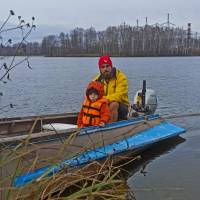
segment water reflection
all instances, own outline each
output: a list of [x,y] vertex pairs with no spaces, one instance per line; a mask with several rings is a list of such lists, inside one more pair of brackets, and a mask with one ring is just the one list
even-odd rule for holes
[[130,185],[132,184],[129,185],[129,178],[132,179],[136,173],[142,174],[144,177],[148,175],[148,168],[147,170],[148,165],[158,158],[173,151],[176,147],[187,140],[179,136],[175,136],[177,137],[171,138],[153,145],[141,153],[141,159],[137,160],[130,164],[125,166],[123,169],[124,169],[124,173],[123,174],[126,179],[127,179],[127,183],[130,188],[130,192],[127,195],[127,199],[137,200],[136,199],[136,198],[134,190],[134,186]]
[[147,169],[147,165],[157,158],[164,155],[165,154],[167,154],[171,152],[180,144],[186,141],[187,140],[179,136],[176,137],[172,138],[171,138],[154,145],[146,150],[141,154],[141,159],[135,161],[129,165],[128,165],[123,169],[128,172],[127,177],[127,178],[134,175],[137,171],[145,176],[146,176],[148,172]]

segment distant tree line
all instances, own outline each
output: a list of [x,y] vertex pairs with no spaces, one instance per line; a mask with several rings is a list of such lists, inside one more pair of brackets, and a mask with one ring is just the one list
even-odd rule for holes
[[[88,29],[78,28],[73,29],[70,33],[61,33],[58,35],[49,35],[43,38],[41,43],[35,42],[23,44],[18,52],[18,55],[32,55],[55,56],[97,56],[103,54],[108,54],[112,56],[177,56],[200,55],[200,39],[197,34],[197,33],[193,35],[182,28],[155,25],[157,26],[146,25],[143,27],[135,26],[131,26],[124,23],[124,24],[117,26],[110,26],[105,29],[107,30],[97,31],[92,27]],[[13,55],[18,44],[14,45],[8,45],[4,48],[0,47],[0,55]]]

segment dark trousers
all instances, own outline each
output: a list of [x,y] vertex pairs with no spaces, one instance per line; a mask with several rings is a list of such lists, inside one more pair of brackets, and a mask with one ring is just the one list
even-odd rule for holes
[[128,111],[128,105],[121,103],[119,103],[118,114],[118,120],[126,120],[127,119]]

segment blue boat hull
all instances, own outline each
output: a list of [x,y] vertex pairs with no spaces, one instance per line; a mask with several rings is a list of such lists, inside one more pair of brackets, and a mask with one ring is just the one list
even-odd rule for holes
[[[20,187],[26,185],[26,184],[36,180],[42,176],[46,176],[46,175],[50,176],[53,174],[58,172],[64,168],[69,167],[78,167],[86,164],[95,160],[103,159],[108,157],[113,156],[146,147],[153,144],[178,135],[186,131],[182,128],[165,121],[163,121],[158,124],[148,129],[141,131],[136,134],[123,137],[119,140],[113,143],[96,147],[92,149],[87,150],[84,152],[69,159],[67,159],[56,165],[48,166],[39,169],[33,172],[27,173],[21,176],[16,177],[13,184],[16,187]],[[114,128],[118,128],[132,125],[133,123],[138,124],[145,120],[144,117],[142,117],[132,120],[128,120],[114,123],[109,125],[104,128],[94,127],[87,128],[81,130],[80,135],[88,134],[92,134],[96,132],[101,132],[102,129],[111,130]],[[149,116],[149,120],[159,119],[159,116],[156,115],[151,115],[153,116]]]

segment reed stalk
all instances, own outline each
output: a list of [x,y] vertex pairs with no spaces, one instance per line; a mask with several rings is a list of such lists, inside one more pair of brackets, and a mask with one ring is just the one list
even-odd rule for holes
[[59,200],[64,199],[68,200],[79,199],[126,199],[126,196],[128,189],[126,182],[122,177],[121,174],[120,166],[113,166],[113,158],[109,158],[102,162],[95,161],[79,168],[73,169],[66,166],[65,168],[51,177],[44,175],[35,181],[24,186],[25,187],[16,188],[12,186],[13,181],[16,176],[36,169],[40,166],[54,165],[62,160],[61,156],[65,154],[66,147],[77,134],[76,132],[62,142],[59,149],[55,149],[56,153],[52,155],[47,155],[47,157],[40,157],[40,148],[36,145],[29,144],[29,139],[30,137],[23,141],[16,147],[12,149],[5,147],[1,148],[0,167],[0,199],[5,200],[12,200],[39,199],[43,200],[48,199],[55,199]]

